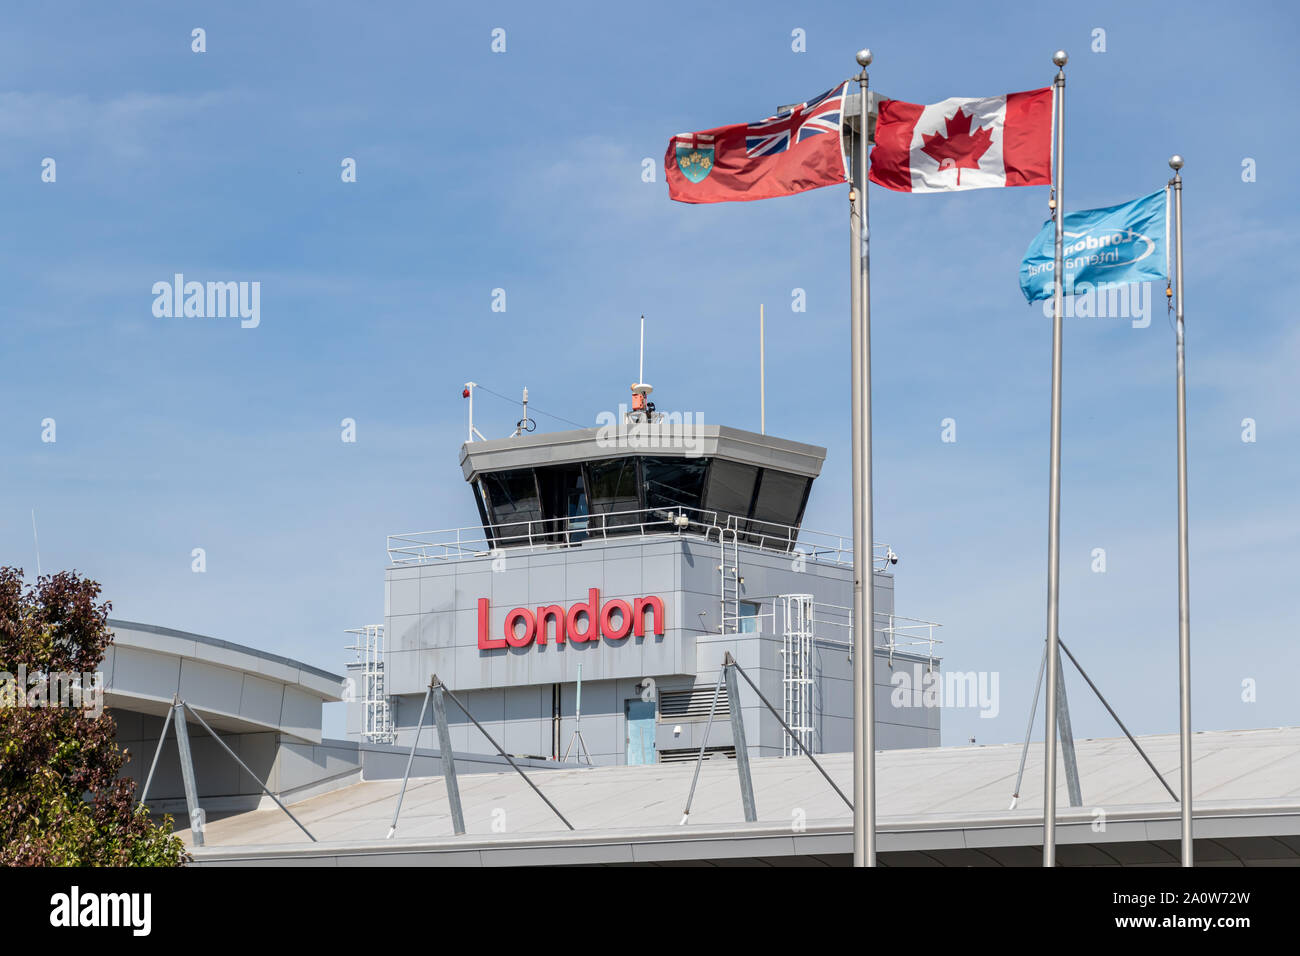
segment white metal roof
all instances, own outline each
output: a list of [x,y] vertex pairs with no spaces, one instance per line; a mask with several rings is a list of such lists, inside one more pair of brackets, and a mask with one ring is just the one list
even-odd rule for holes
[[[522,862],[536,852],[535,862],[623,862],[703,852],[721,853],[723,844],[740,856],[836,853],[851,820],[849,810],[806,758],[765,758],[752,761],[759,823],[744,824],[735,761],[716,759],[704,763],[688,826],[678,826],[694,767],[692,763],[533,772],[534,781],[577,828],[570,834],[518,774],[479,774],[459,779],[468,834],[454,837],[442,778],[413,779],[406,796],[396,837],[385,842],[400,780],[360,783],[295,804],[292,809],[321,842],[312,846],[278,809],[263,809],[209,823],[197,861],[251,861],[259,858],[389,856],[418,852],[425,862],[464,862],[467,854],[479,862]],[[1006,852],[1041,842],[1042,746],[1030,747],[1019,808],[1008,810],[1020,754],[1019,744],[886,751],[878,754],[878,813],[882,852],[909,853],[985,845]],[[1300,860],[1300,727],[1197,733],[1193,745],[1198,837],[1258,838],[1275,842],[1278,854]],[[1078,844],[1139,843],[1177,840],[1177,806],[1125,738],[1077,740],[1084,807],[1069,809],[1061,772],[1059,841]],[[1155,764],[1176,789],[1178,753],[1177,734],[1138,738]],[[819,758],[843,791],[850,792],[851,754],[831,754]]]

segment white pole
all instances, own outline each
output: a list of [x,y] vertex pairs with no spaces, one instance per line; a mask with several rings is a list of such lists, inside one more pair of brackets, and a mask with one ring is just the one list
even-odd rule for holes
[[639,363],[638,384],[644,383],[644,340],[645,320],[643,314],[640,319],[640,356]]
[[465,388],[467,392],[468,406],[468,430],[467,441],[472,442],[474,438],[473,409],[473,393],[477,383],[467,382]]
[[765,339],[764,316],[764,306],[760,303],[760,428],[761,434],[765,434]]
[[854,785],[854,866],[867,867],[876,866],[875,799],[874,658],[874,598],[873,543],[869,257],[869,223],[867,203],[868,77],[866,69],[873,60],[869,49],[857,53],[860,104],[854,184],[850,188],[852,267],[851,280],[852,472],[854,581],[853,605],[854,699],[853,781]]
[[1180,691],[1181,827],[1181,863],[1183,867],[1193,867],[1192,791],[1190,634],[1187,458],[1186,399],[1184,349],[1182,195],[1181,169],[1184,164],[1181,156],[1175,155],[1168,162],[1175,172],[1172,182],[1175,202],[1176,268],[1177,447],[1179,580],[1179,687]]
[[1043,866],[1055,867],[1056,768],[1057,752],[1057,700],[1060,665],[1059,652],[1060,470],[1062,340],[1063,326],[1063,134],[1065,78],[1063,68],[1069,58],[1064,50],[1057,50],[1052,61],[1059,68],[1054,82],[1055,142],[1054,208],[1055,238],[1049,501],[1048,556],[1046,716],[1044,791],[1044,825]]
[[34,509],[32,509],[31,514],[35,549],[36,553],[37,569],[37,578],[41,576],[42,572],[39,551],[39,542],[37,532],[36,521],[34,513]]

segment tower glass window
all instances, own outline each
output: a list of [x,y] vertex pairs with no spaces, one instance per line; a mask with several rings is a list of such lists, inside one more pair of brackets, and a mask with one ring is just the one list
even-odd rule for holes
[[762,475],[752,515],[754,520],[750,525],[751,534],[760,538],[764,546],[792,545],[791,533],[786,530],[786,526],[796,526],[799,521],[811,480],[806,477],[765,468]]
[[701,505],[708,462],[701,458],[647,458],[642,461],[646,507],[650,509],[699,509]]
[[590,462],[587,467],[588,479],[588,498],[593,519],[591,525],[592,529],[607,529],[638,524],[638,517],[634,514],[617,514],[621,512],[634,512],[640,508],[637,461],[634,457]]
[[704,507],[710,511],[715,511],[722,515],[748,516],[759,471],[755,466],[718,459],[713,461],[708,480],[708,487]]
[[579,543],[586,538],[589,518],[589,509],[582,466],[577,464],[537,468],[536,473],[545,525],[550,542],[564,544]]
[[541,523],[542,513],[536,480],[531,469],[515,470],[482,475],[482,486],[490,506],[495,542],[503,547],[528,543],[531,537],[545,532]]

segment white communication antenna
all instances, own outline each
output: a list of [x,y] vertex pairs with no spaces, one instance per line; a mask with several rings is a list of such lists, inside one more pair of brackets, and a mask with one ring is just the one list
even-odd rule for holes
[[511,437],[517,437],[525,433],[535,430],[536,426],[536,422],[528,417],[528,390],[526,386],[522,390],[522,418],[517,422],[516,429]]
[[36,553],[38,579],[42,573],[39,551],[39,542],[37,534],[37,529],[34,508],[31,512],[32,520],[33,534]]
[[629,422],[635,422],[644,421],[648,423],[654,421],[654,405],[649,402],[648,398],[654,387],[644,382],[644,352],[645,330],[645,315],[640,317],[640,351],[638,375],[638,380],[630,387],[633,396],[631,412],[625,416]]
[[760,327],[759,331],[760,345],[760,433],[765,435],[765,339],[764,306],[760,303]]
[[580,731],[581,708],[582,666],[580,662],[577,667],[576,702],[574,731],[561,761],[566,763],[576,741],[578,749],[575,759],[580,764],[584,758],[590,767],[593,761]]

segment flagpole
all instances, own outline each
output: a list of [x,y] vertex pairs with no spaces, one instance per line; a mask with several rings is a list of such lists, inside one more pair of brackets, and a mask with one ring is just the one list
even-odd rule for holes
[[1181,866],[1193,867],[1191,713],[1189,573],[1187,460],[1185,364],[1184,359],[1182,192],[1181,168],[1184,164],[1182,157],[1176,154],[1168,162],[1173,171],[1174,211],[1176,242],[1176,327],[1178,534],[1179,558],[1178,576],[1179,592],[1179,670],[1181,790],[1180,802],[1181,822]]
[[854,578],[853,604],[854,716],[853,767],[854,867],[875,867],[876,863],[875,737],[874,714],[874,607],[869,255],[869,226],[867,190],[868,146],[868,68],[873,54],[864,48],[855,55],[861,71],[856,77],[859,87],[859,126],[855,143],[857,148],[850,192],[852,265],[851,279],[852,431],[852,499]]
[[1065,65],[1069,57],[1063,49],[1053,53],[1052,61],[1059,69],[1054,81],[1055,128],[1055,170],[1053,181],[1055,232],[1050,459],[1048,552],[1046,718],[1044,782],[1044,822],[1043,867],[1055,867],[1055,845],[1058,675],[1060,670],[1059,637],[1060,491],[1061,397],[1063,310],[1063,173]]

